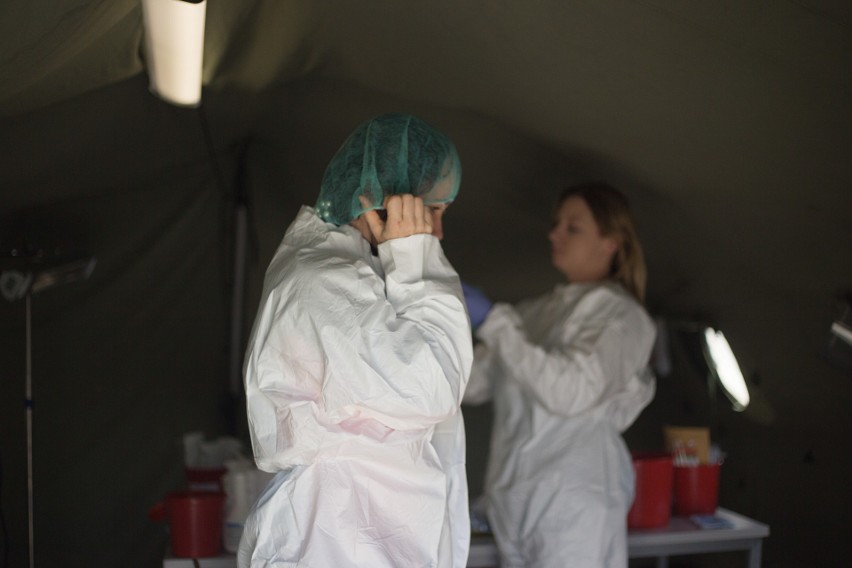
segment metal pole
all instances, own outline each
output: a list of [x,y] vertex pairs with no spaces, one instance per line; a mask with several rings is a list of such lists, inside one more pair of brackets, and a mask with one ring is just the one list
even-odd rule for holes
[[242,322],[244,307],[245,274],[247,229],[247,210],[244,204],[238,202],[235,214],[234,261],[233,283],[231,305],[230,354],[229,387],[232,395],[237,396],[242,392],[242,358],[243,354],[242,339]]
[[32,378],[31,303],[32,293],[28,290],[26,294],[26,376],[25,399],[27,430],[27,461],[28,473],[27,477],[28,499],[29,563],[30,568],[34,568],[34,517],[33,494],[33,413]]

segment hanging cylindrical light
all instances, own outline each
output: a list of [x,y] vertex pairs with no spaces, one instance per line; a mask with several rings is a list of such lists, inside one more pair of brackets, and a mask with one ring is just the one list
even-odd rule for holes
[[150,88],[153,93],[172,104],[194,107],[200,103],[201,97],[202,68],[206,9],[206,0],[142,0],[145,36],[146,62],[148,70]]

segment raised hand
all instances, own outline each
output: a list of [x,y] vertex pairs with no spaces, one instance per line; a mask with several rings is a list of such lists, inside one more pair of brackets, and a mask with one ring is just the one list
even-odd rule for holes
[[422,198],[408,194],[388,196],[383,204],[387,215],[385,221],[377,209],[364,212],[364,218],[377,245],[392,239],[405,237],[415,234],[432,234],[433,230],[432,213],[428,207],[424,205]]

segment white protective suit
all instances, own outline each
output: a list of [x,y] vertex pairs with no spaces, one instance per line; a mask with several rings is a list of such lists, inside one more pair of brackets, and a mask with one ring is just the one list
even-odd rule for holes
[[497,303],[477,333],[479,343],[464,402],[476,404],[494,397],[494,421],[485,488],[488,518],[502,557],[501,568],[627,567],[626,518],[634,494],[634,475],[630,455],[620,435],[654,397],[654,378],[647,366],[656,330],[645,310],[618,283],[608,282],[558,285],[551,293],[519,304],[517,308]]
[[437,238],[423,234],[388,241],[378,246],[378,256],[372,256],[369,244],[354,227],[323,223],[312,208],[304,206],[286,233],[266,273],[262,298],[247,352],[245,376],[249,424],[256,463],[261,470],[278,473],[250,513],[237,556],[240,568],[291,567],[331,568],[360,567],[463,567],[466,562],[470,537],[465,462],[465,440],[460,406],[472,359],[471,333],[457,274],[446,259]]

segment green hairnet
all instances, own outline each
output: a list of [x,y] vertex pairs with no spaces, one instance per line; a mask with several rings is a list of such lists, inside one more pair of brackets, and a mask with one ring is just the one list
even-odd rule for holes
[[347,224],[368,210],[383,208],[384,199],[389,195],[410,194],[422,197],[425,204],[449,203],[455,199],[460,185],[461,169],[459,158],[453,143],[435,128],[414,116],[406,114],[391,113],[376,117],[359,126],[347,139],[331,160],[324,174],[316,207],[317,214],[325,221],[339,225]]

